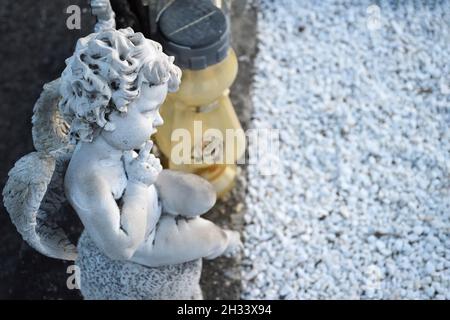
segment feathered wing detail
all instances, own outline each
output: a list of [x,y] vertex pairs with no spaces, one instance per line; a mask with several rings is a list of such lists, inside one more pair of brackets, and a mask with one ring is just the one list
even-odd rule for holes
[[4,204],[10,215],[12,221],[23,238],[28,244],[41,253],[47,256],[67,260],[74,260],[76,256],[76,247],[70,243],[64,231],[55,223],[54,215],[59,213],[62,204],[65,200],[62,181],[64,176],[62,170],[63,165],[59,164],[56,170],[58,160],[51,155],[40,152],[33,152],[21,158],[9,173],[9,178],[3,191]]
[[34,105],[32,121],[33,126],[32,129],[33,142],[37,151],[46,152],[53,152],[59,150],[65,150],[70,146],[68,135],[70,127],[68,123],[63,118],[59,111],[58,104],[60,97],[59,90],[60,80],[59,78],[44,85],[43,90],[39,98]]
[[12,221],[25,241],[38,251],[47,256],[67,260],[75,260],[77,254],[76,248],[69,240],[63,229],[59,227],[58,222],[68,213],[64,211],[63,205],[66,201],[64,190],[64,175],[73,151],[73,146],[69,145],[67,136],[69,127],[60,114],[58,109],[59,93],[59,78],[45,85],[42,94],[34,106],[33,125],[33,141],[37,152],[33,152],[23,157],[17,161],[14,167],[9,173],[9,178],[3,191],[4,204],[10,215]]

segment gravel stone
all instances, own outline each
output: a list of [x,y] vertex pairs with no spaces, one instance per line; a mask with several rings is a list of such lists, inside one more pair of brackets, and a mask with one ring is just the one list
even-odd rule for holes
[[334,0],[297,2],[293,0],[254,0],[258,13],[257,35],[258,45],[251,98],[254,110],[250,127],[258,129],[280,129],[279,169],[276,175],[260,175],[263,163],[249,164],[244,234],[245,246],[243,262],[242,298],[251,299],[277,298],[282,299],[445,299],[450,297],[450,239],[449,235],[450,217],[450,74],[448,36],[450,32],[450,1],[407,1],[403,2]]

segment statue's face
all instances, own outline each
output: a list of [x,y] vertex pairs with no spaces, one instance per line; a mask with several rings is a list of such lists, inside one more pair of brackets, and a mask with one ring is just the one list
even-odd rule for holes
[[112,131],[103,131],[102,135],[109,144],[120,150],[124,150],[139,149],[156,131],[156,127],[163,124],[163,120],[160,115],[159,110],[167,95],[168,89],[166,84],[150,87],[147,83],[143,83],[139,97],[128,105],[128,112],[120,114],[117,110],[109,116],[109,120],[116,128]]

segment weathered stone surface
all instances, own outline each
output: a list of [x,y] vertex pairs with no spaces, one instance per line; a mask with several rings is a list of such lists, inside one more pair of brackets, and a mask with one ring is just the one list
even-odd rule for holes
[[80,282],[81,292],[84,298],[89,300],[102,299],[127,300],[131,299],[148,300],[173,299],[202,299],[202,295],[199,283],[201,273],[202,261],[198,260],[177,265],[173,265],[155,268],[146,267],[138,264],[126,261],[111,260],[95,245],[86,232],[83,232],[78,244],[79,255],[76,264],[80,269]]

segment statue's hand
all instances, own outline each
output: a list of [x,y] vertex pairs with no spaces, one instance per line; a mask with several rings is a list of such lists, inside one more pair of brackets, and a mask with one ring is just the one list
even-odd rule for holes
[[128,177],[128,180],[144,184],[144,185],[149,186],[153,184],[156,180],[159,174],[162,170],[162,167],[160,163],[160,160],[150,153],[150,151],[153,145],[153,142],[147,141],[144,146],[139,152],[137,156],[132,151],[125,153],[124,157],[125,167],[126,172]]

